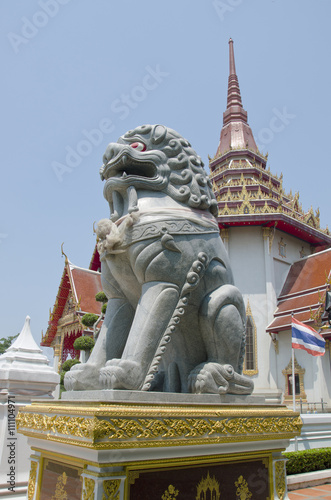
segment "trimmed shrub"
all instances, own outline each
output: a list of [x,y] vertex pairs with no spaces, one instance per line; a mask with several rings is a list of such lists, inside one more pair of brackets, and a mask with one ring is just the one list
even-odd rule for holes
[[96,301],[106,303],[108,301],[107,297],[103,291],[99,292],[95,295],[95,297]]
[[286,466],[287,474],[289,475],[302,473],[328,469],[331,468],[331,448],[322,448],[318,449],[303,450],[295,452],[288,452],[282,453],[288,460]]
[[79,350],[90,350],[94,347],[95,343],[94,339],[88,336],[82,336],[80,337],[79,337],[75,340],[73,345],[74,349]]
[[70,370],[73,365],[80,363],[81,362],[77,359],[69,359],[64,362],[61,367],[61,372],[66,372]]
[[67,372],[63,370],[60,372],[60,385],[64,385],[64,377]]
[[106,312],[107,307],[107,303],[104,303],[101,310],[102,314],[105,314]]
[[87,327],[92,327],[97,320],[99,316],[95,315],[97,314],[88,313],[83,316],[81,322],[82,320],[83,325]]

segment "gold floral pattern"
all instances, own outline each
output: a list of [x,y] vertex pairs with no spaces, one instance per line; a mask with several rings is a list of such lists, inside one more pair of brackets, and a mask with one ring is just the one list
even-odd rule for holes
[[286,480],[285,467],[285,463],[282,459],[282,461],[276,461],[275,464],[275,486],[277,494],[279,498],[279,500],[283,500],[285,496],[286,488]]
[[37,476],[38,464],[36,461],[32,461],[30,470],[28,486],[28,500],[32,500],[34,496],[36,481]]
[[84,483],[83,496],[83,500],[94,500],[94,495],[95,483],[94,479],[90,478],[84,477]]
[[117,480],[107,480],[103,481],[103,486],[105,494],[103,494],[102,499],[103,500],[119,500],[120,498],[120,494],[119,490],[121,481],[116,479]]
[[161,500],[175,500],[179,493],[179,489],[178,491],[173,485],[169,485],[167,490],[164,493],[161,498],[163,499]]
[[252,493],[249,490],[247,481],[243,478],[242,474],[235,483],[236,489],[236,496],[238,500],[248,500],[252,497]]
[[56,486],[55,495],[52,496],[51,500],[68,500],[67,492],[65,490],[65,486],[67,482],[67,476],[65,472],[63,472],[63,474],[59,476],[57,482]]
[[[120,408],[116,416],[116,411],[118,407],[109,405],[109,412],[105,407],[102,411],[95,410],[96,417],[90,408],[85,410],[81,407],[74,410],[81,415],[60,415],[57,406],[53,408],[38,406],[39,413],[34,412],[33,405],[22,410],[17,417],[17,422],[20,432],[29,436],[38,436],[38,438],[70,443],[97,449],[161,446],[168,446],[209,443],[236,442],[251,440],[292,438],[300,433],[302,423],[299,416],[286,408],[277,407],[273,408],[257,409],[251,408],[249,412],[237,409],[214,407],[198,408],[194,406],[188,409],[183,406],[179,407],[160,407],[156,409],[152,406],[144,405],[133,407]],[[68,412],[73,413],[71,408]]]

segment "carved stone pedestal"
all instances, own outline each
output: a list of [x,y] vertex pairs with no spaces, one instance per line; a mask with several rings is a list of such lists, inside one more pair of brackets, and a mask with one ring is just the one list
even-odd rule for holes
[[67,400],[47,402],[37,401],[21,410],[17,420],[19,431],[28,436],[32,452],[28,500],[203,500],[207,498],[225,500],[256,500],[287,499],[285,463],[281,453],[288,445],[290,439],[300,434],[301,422],[300,416],[285,407],[261,404],[253,397],[210,396],[146,393],[140,396],[140,401],[133,401],[135,395],[126,391],[126,402],[121,391],[93,391]]

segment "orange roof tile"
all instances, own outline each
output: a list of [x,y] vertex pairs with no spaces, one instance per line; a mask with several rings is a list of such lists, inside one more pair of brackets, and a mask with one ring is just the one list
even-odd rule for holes
[[49,325],[45,334],[42,339],[41,346],[50,346],[57,332],[58,322],[62,316],[69,292],[71,290],[75,302],[80,305],[80,311],[76,311],[78,318],[86,313],[92,313],[100,315],[101,311],[102,303],[95,301],[95,295],[102,290],[101,281],[101,273],[83,268],[76,267],[67,260],[63,272],[54,307],[50,317]]
[[297,293],[302,293],[303,290],[307,290],[325,285],[326,279],[330,273],[331,263],[331,249],[326,250],[312,255],[294,263],[291,268],[283,288],[280,297],[290,294]]
[[291,267],[280,295],[278,299],[278,306],[274,314],[274,319],[266,329],[267,332],[276,332],[290,328],[291,324],[291,316],[293,312],[296,319],[302,322],[312,324],[311,313],[317,310],[321,303],[321,299],[324,300],[324,295],[328,286],[327,282],[330,276],[331,264],[331,249],[329,249],[310,256],[294,263]]
[[102,303],[96,301],[95,296],[97,293],[102,291],[101,278],[101,274],[91,270],[80,268],[70,265],[72,282],[74,289],[76,299],[80,304],[81,310],[85,313],[93,313],[99,315],[101,312]]

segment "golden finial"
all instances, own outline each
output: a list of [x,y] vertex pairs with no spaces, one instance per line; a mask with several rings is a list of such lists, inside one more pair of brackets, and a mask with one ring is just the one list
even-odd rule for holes
[[61,252],[62,256],[65,256],[65,264],[69,263],[68,262],[68,258],[64,251],[63,250],[64,241],[61,245]]

